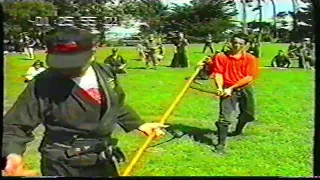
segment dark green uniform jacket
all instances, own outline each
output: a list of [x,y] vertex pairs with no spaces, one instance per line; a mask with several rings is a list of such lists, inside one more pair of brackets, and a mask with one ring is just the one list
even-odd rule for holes
[[158,45],[155,41],[147,41],[146,40],[145,45],[150,54],[152,54],[156,53],[156,49],[157,50],[159,46]]
[[111,55],[109,56],[105,59],[104,63],[109,64],[114,67],[118,67],[124,64],[126,64],[126,62],[122,56],[121,55],[117,55],[117,56],[115,59],[113,55]]
[[208,35],[205,40],[205,43],[210,44],[212,43],[212,36],[210,35]]
[[144,123],[133,109],[124,104],[125,95],[122,89],[118,84],[115,73],[109,65],[101,65],[92,61],[92,66],[96,73],[100,88],[103,92],[102,105],[96,103],[85,95],[80,87],[70,79],[53,72],[49,69],[40,74],[32,81],[31,81],[13,106],[4,117],[3,123],[4,127],[2,153],[2,159],[11,153],[16,153],[21,155],[25,152],[27,143],[33,140],[32,131],[37,126],[42,123],[46,129],[44,134],[44,138],[39,149],[43,156],[51,159],[55,158],[64,152],[50,150],[52,142],[63,142],[72,137],[77,136],[108,137],[113,131],[118,123],[127,133],[134,130]]

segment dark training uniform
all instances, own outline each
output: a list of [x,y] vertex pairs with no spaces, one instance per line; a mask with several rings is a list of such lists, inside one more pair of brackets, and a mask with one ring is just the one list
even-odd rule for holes
[[114,55],[111,55],[107,57],[104,61],[105,64],[109,64],[110,65],[115,69],[116,73],[122,74],[120,73],[126,73],[126,71],[122,68],[120,68],[121,66],[126,65],[126,61],[124,59],[121,55],[117,55],[115,58]]
[[314,67],[315,65],[315,61],[314,52],[312,48],[314,47],[307,46],[304,50],[303,52],[304,60],[305,58],[306,67],[311,68],[309,67]]
[[[314,56],[314,52],[312,48],[314,47],[310,46],[306,46],[308,45],[304,46],[302,45],[298,48],[297,57],[298,55],[299,64],[299,68],[304,68],[306,66],[313,66],[315,65]],[[307,62],[308,64],[308,65],[306,64]]]
[[189,43],[188,43],[187,39],[183,38],[177,38],[174,42],[173,44],[175,45],[176,51],[174,54],[174,56],[170,65],[170,67],[182,67],[184,68],[189,66],[189,61],[187,53],[187,47]]
[[260,49],[260,44],[256,42],[252,42],[250,45],[250,46],[247,52],[253,55],[257,58],[259,58],[260,51],[259,47]]
[[146,66],[149,67],[149,63],[150,61],[152,62],[154,67],[158,66],[157,65],[157,52],[156,52],[158,48],[158,46],[156,42],[155,43],[154,39],[150,39],[145,42],[145,45],[147,49],[146,58]]
[[210,56],[206,56],[208,57],[202,62],[203,64],[202,68],[201,69],[196,77],[196,79],[204,80],[208,80],[210,77],[211,72],[212,68],[212,60]]
[[298,48],[295,44],[293,45],[289,45],[288,50],[288,55],[290,58],[294,58],[297,57],[297,53],[296,55]]
[[157,44],[157,45],[159,48],[159,55],[164,55],[164,48],[162,42],[162,38],[159,38]]
[[102,105],[97,104],[94,99],[85,94],[83,89],[70,79],[55,73],[49,69],[38,76],[34,80],[30,82],[17,101],[4,117],[3,123],[4,127],[2,157],[4,158],[13,153],[21,155],[25,152],[27,143],[33,140],[32,130],[42,123],[46,128],[43,139],[39,148],[42,156],[41,163],[41,171],[43,176],[117,176],[118,174],[115,163],[112,157],[117,156],[122,153],[116,146],[116,142],[111,136],[113,131],[118,123],[127,133],[134,130],[144,123],[136,112],[129,106],[124,104],[125,94],[117,81],[116,75],[110,66],[92,62],[91,64],[97,75],[98,83],[102,92]]
[[274,67],[280,67],[289,68],[291,64],[291,63],[288,57],[284,55],[276,55],[273,59],[271,63],[271,66]]
[[205,53],[207,48],[209,48],[212,54],[214,53],[214,50],[212,44],[212,36],[210,34],[206,37],[205,42],[205,44],[203,49],[203,53]]

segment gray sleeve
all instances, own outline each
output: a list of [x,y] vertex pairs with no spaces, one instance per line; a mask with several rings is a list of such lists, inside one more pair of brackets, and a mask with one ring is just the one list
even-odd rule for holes
[[33,134],[32,132],[43,120],[42,114],[40,109],[40,103],[37,97],[35,87],[35,81],[31,81],[28,85],[18,98],[13,106],[5,115],[3,121],[4,130],[3,131],[3,140],[2,157],[5,157],[11,153],[15,153],[21,155],[25,152],[27,143],[33,140]]

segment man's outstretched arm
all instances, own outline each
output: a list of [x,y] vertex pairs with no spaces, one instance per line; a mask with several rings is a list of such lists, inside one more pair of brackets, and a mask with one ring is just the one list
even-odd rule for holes
[[36,94],[35,85],[35,80],[34,82],[29,83],[25,90],[21,94],[18,99],[13,106],[5,115],[3,121],[3,127],[4,125],[3,134],[2,159],[6,157],[11,154],[16,154],[21,156],[25,153],[27,143],[33,140],[33,135],[32,131],[41,123],[42,123],[43,119],[41,111],[41,104],[38,99]]

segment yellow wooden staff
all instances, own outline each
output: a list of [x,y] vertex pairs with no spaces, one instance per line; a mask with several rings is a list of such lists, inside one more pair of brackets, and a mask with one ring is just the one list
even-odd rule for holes
[[[195,78],[198,74],[202,67],[203,66],[198,66],[197,68],[182,90],[179,94],[175,99],[171,105],[162,117],[160,121],[161,124],[164,124],[167,119],[183,96],[186,92]],[[140,148],[130,163],[127,167],[122,175],[123,176],[129,176],[129,174],[133,168],[133,167],[137,162],[147,147],[155,136],[155,132],[153,132],[147,139],[143,145]],[[203,61],[202,59],[198,64]]]

